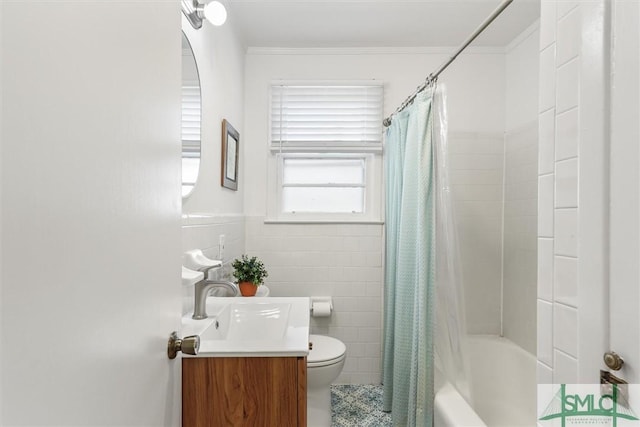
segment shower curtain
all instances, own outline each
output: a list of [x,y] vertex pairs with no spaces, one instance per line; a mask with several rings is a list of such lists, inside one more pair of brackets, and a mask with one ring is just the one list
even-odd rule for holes
[[386,219],[385,312],[383,371],[384,411],[391,411],[394,426],[431,426],[433,415],[433,312],[433,297],[435,274],[435,215],[433,155],[432,143],[433,111],[433,90],[429,89],[418,94],[412,105],[394,117],[386,136]]
[[465,304],[463,288],[463,277],[461,268],[457,229],[450,188],[449,175],[450,167],[448,157],[446,104],[445,87],[440,85],[434,96],[434,136],[436,183],[436,246],[437,250],[436,261],[435,300],[435,333],[434,337],[435,365],[443,374],[444,378],[453,385],[468,402],[473,407],[470,382],[468,353],[466,346],[466,325]]
[[383,370],[384,410],[391,411],[395,426],[432,426],[433,419],[434,375],[434,363],[468,397],[466,390],[466,365],[462,357],[464,329],[464,321],[460,271],[457,253],[457,243],[447,175],[446,138],[446,121],[443,90],[435,85],[418,94],[412,105],[396,115],[387,131],[385,148],[386,194],[386,217],[385,304]]

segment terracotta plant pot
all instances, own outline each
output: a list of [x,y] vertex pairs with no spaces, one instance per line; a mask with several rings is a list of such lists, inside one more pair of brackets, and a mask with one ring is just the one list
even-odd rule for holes
[[243,296],[247,297],[251,296],[255,296],[258,286],[257,286],[250,282],[240,282],[239,284],[239,288],[242,295]]

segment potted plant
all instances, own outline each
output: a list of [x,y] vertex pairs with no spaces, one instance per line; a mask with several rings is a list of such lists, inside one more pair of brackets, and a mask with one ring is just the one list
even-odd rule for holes
[[258,286],[260,286],[268,275],[263,263],[256,257],[249,258],[246,254],[243,254],[241,259],[235,259],[232,264],[234,270],[233,275],[238,280],[238,284],[240,291],[243,296],[253,296],[256,294]]

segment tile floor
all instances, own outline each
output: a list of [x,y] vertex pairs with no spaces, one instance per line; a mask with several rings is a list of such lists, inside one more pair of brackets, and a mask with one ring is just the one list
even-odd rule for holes
[[392,427],[391,415],[382,411],[382,385],[331,385],[332,412],[332,427]]

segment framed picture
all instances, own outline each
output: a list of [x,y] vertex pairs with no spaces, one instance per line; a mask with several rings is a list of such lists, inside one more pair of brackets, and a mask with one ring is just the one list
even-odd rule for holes
[[232,189],[237,191],[238,175],[239,141],[239,132],[225,119],[222,123],[222,157],[221,180],[221,185],[226,188]]

